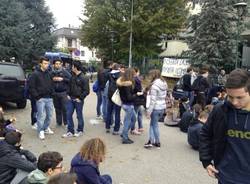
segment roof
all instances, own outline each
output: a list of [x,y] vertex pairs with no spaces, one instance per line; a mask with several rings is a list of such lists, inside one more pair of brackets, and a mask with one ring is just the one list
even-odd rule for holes
[[179,56],[181,55],[183,51],[187,51],[189,49],[187,43],[183,41],[179,40],[171,40],[167,42],[167,46],[166,50],[162,52],[159,56],[162,57],[174,57]]
[[68,38],[75,38],[75,39],[80,37],[80,29],[76,28],[69,28],[63,27],[65,28],[61,28],[54,31],[53,34],[57,36],[64,36]]

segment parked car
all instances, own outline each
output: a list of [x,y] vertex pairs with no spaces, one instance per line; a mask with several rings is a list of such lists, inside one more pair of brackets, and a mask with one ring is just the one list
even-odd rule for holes
[[26,106],[25,88],[26,84],[26,80],[24,72],[22,68],[19,64],[15,63],[7,62],[1,62],[0,60],[0,102],[11,102],[16,103],[18,109],[19,108],[25,108]]

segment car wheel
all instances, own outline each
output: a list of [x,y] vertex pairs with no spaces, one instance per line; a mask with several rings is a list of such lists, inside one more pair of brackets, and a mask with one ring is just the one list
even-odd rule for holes
[[26,106],[27,100],[26,99],[21,101],[20,101],[16,103],[17,107],[17,108],[22,109],[24,109]]

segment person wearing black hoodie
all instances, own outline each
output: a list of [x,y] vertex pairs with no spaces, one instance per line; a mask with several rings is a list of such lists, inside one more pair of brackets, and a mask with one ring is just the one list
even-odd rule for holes
[[36,160],[37,160],[34,154],[27,150],[21,149],[21,143],[20,145],[22,133],[18,132],[15,132],[11,131],[13,132],[8,132],[5,136],[5,140],[0,141],[0,184],[2,184],[19,183],[25,176],[25,172],[27,176],[29,174],[28,173],[36,169]]
[[201,129],[203,125],[207,120],[208,116],[208,113],[204,111],[202,111],[199,115],[197,119],[193,119],[190,123],[189,127],[188,128],[188,141],[189,145],[191,145],[193,149],[198,150],[199,148],[199,137]]
[[62,67],[62,61],[59,59],[57,59],[53,61],[53,71],[52,69],[51,75],[53,82],[54,90],[53,101],[55,109],[56,115],[56,122],[58,126],[61,126],[62,124],[67,125],[66,109],[67,97],[67,92],[69,89],[69,84],[71,76],[71,74],[66,70]]
[[200,135],[200,143],[199,147],[200,159],[209,176],[218,178],[219,184],[245,184],[249,183],[250,173],[250,131],[250,77],[246,70],[240,69],[236,69],[230,73],[225,86],[228,95],[227,100],[224,104],[219,104],[215,106],[210,114],[206,124],[202,127]]
[[45,133],[48,134],[54,134],[54,133],[50,128],[49,126],[51,122],[53,113],[53,101],[52,97],[54,93],[53,82],[49,70],[48,72],[49,62],[50,64],[49,59],[45,57],[41,57],[39,60],[39,64],[40,66],[38,68],[32,75],[29,82],[29,88],[31,96],[36,100],[37,114],[37,129],[38,135],[41,140],[45,139]]

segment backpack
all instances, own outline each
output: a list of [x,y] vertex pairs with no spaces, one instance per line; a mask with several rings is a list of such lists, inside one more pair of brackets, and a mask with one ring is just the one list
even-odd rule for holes
[[96,80],[93,85],[92,88],[93,92],[97,93],[99,90],[99,84],[98,80]]

